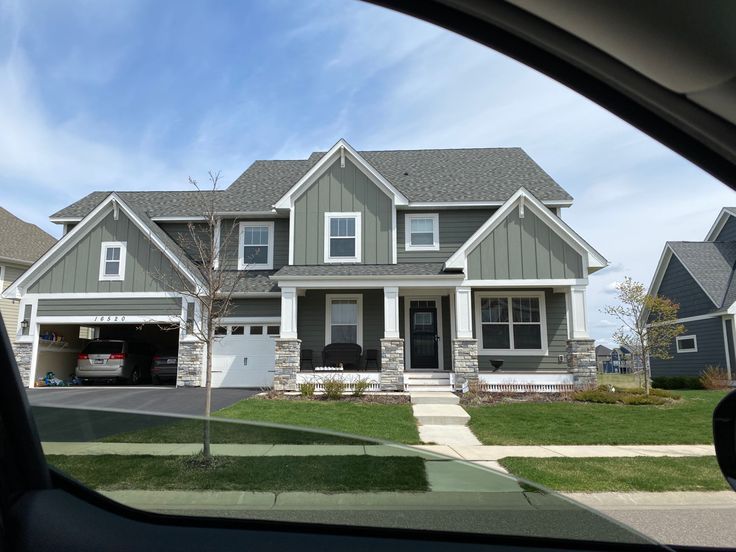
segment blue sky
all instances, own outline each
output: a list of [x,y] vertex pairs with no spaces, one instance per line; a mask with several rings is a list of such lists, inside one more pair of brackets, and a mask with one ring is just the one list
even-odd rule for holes
[[598,311],[613,299],[612,286],[626,274],[649,283],[665,240],[702,240],[722,205],[736,204],[733,192],[675,154],[568,89],[499,54],[433,26],[369,5],[341,0],[309,1],[192,1],[0,0],[0,205],[58,235],[58,229],[47,221],[48,215],[93,190],[187,189],[187,176],[203,179],[208,170],[221,170],[225,184],[233,180],[255,159],[299,158],[328,147],[342,136],[358,149],[521,146],[577,200],[562,216],[612,262],[610,267],[591,278],[589,298],[590,331],[596,339],[607,340],[615,326]]

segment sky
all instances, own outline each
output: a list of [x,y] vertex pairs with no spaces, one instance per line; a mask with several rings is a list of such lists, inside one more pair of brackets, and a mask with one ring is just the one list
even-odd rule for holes
[[594,338],[608,345],[616,324],[599,311],[615,300],[615,285],[626,275],[649,284],[666,240],[702,240],[723,205],[736,205],[734,192],[663,146],[564,86],[498,53],[442,29],[372,5],[342,0],[199,1],[189,0],[131,0],[108,2],[93,0],[0,0],[0,205],[58,237],[60,230],[47,216],[94,190],[189,190],[188,176],[204,181],[208,171],[221,171],[223,182],[230,183],[256,159],[302,159],[314,150],[325,150],[342,137],[359,150],[520,146],[575,199],[574,206],[563,211],[563,218],[611,262],[609,267],[591,276],[588,297],[589,331]]

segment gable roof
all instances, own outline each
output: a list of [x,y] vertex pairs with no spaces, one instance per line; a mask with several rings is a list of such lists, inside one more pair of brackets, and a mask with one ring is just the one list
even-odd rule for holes
[[717,307],[729,306],[733,301],[726,303],[726,299],[729,294],[733,295],[736,290],[732,289],[734,267],[736,263],[736,242],[666,242],[669,248]]
[[723,207],[711,228],[706,236],[704,241],[714,241],[723,228],[726,223],[731,216],[736,217],[736,207]]
[[0,207],[0,260],[15,261],[21,264],[31,264],[46,252],[57,240],[36,225],[24,221],[15,216],[4,208]]
[[[358,151],[354,152],[372,167],[397,192],[407,198],[410,204],[440,203],[493,203],[500,205],[507,200],[522,186],[546,204],[570,205],[572,197],[531,159],[521,148],[508,148],[432,149],[417,150]],[[255,162],[226,189],[217,192],[219,209],[227,213],[270,213],[276,203],[325,156],[327,152],[314,152],[305,160],[260,160]],[[151,218],[199,215],[196,202],[192,202],[193,191],[154,191],[150,192],[116,192],[127,204],[140,206]],[[94,192],[53,214],[50,219],[58,221],[65,219],[77,220],[85,216],[112,192]]]

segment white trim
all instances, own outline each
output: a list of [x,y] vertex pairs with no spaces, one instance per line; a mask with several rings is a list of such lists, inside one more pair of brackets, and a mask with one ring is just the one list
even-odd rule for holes
[[[478,343],[478,353],[485,355],[510,356],[548,356],[548,347],[545,294],[543,291],[510,291],[505,293],[497,292],[475,292],[475,326]],[[539,299],[541,344],[541,349],[515,349],[513,337],[513,312],[512,299],[520,297],[535,297]],[[483,298],[508,298],[509,331],[510,349],[487,349],[483,347],[481,302]]]
[[383,287],[384,297],[384,333],[383,337],[386,339],[397,339],[400,337],[399,324],[399,286]]
[[177,298],[182,296],[182,293],[172,292],[98,292],[69,292],[67,293],[30,293],[24,294],[24,298],[57,299],[70,299],[74,298],[87,299],[95,299],[128,298],[163,298],[172,297]]
[[49,221],[56,224],[63,224],[77,222],[83,220],[83,217],[49,217]]
[[[437,327],[439,339],[438,346],[438,365],[437,370],[444,370],[444,361],[443,338],[444,338],[442,320],[442,296],[416,296],[408,295],[404,297],[404,311],[405,359],[405,370],[415,370],[411,368],[411,332],[410,309],[411,301],[434,301],[437,314]],[[435,368],[426,368],[422,369],[416,369],[417,371],[424,370],[431,370]]]
[[588,331],[586,299],[586,286],[571,286],[566,292],[566,300],[568,327],[568,337],[571,339],[589,339]]
[[221,242],[221,219],[217,218],[215,221],[214,230],[215,234],[214,239],[215,255],[213,261],[214,269],[218,270],[220,266]]
[[[239,221],[238,238],[238,270],[269,270],[273,269],[274,242],[274,221]],[[268,227],[268,242],[267,263],[246,263],[244,256],[244,248],[246,245],[244,242],[244,230],[249,227]]]
[[206,221],[209,219],[205,216],[157,216],[153,217],[150,217],[152,221],[157,222],[199,222]]
[[286,339],[296,339],[298,336],[298,329],[297,325],[298,319],[298,296],[295,287],[282,287],[281,292],[281,314],[280,318],[281,330],[280,337]]
[[486,280],[464,280],[463,285],[481,288],[502,288],[545,287],[556,287],[579,286],[584,286],[588,284],[588,280],[584,278],[582,279],[530,279]]
[[131,315],[69,316],[37,316],[36,319],[37,324],[92,324],[96,325],[103,324],[148,324],[163,323],[180,324],[180,314],[175,315]]
[[4,288],[4,280],[6,269],[5,265],[0,265],[0,290],[1,292]]
[[[410,202],[406,207],[410,209],[443,208],[462,208],[485,207],[498,207],[504,204],[506,201],[489,201],[479,200],[477,201],[468,201],[454,202],[450,201],[422,202]],[[573,204],[573,200],[540,200],[546,207],[569,207]]]
[[397,222],[397,211],[395,203],[394,198],[392,198],[392,237],[392,263],[397,264],[398,239]]
[[[101,242],[99,274],[99,281],[124,281],[125,277],[125,273],[127,249],[127,242],[115,241]],[[118,265],[118,274],[106,274],[105,270],[107,261],[106,254],[109,249],[116,249],[116,248],[120,250]]]
[[277,281],[282,290],[284,285],[304,289],[336,289],[379,288],[392,285],[403,287],[430,288],[440,288],[444,286],[450,288],[454,287],[462,282],[461,274],[460,277],[436,279],[423,279],[412,276],[404,278],[393,276],[379,276],[371,277],[363,276],[355,278],[351,277],[328,276],[320,277],[278,278]]
[[463,286],[455,288],[455,333],[454,337],[457,339],[473,339],[472,303],[472,288]]
[[608,265],[608,261],[562,220],[556,216],[541,202],[532,194],[525,189],[521,187],[452,255],[445,263],[446,268],[466,269],[468,253],[476,247],[508,216],[521,200],[525,197],[525,208],[531,211],[545,222],[567,243],[581,255],[584,261],[587,253],[587,267],[590,272],[603,268]]
[[334,300],[355,300],[357,307],[357,344],[363,347],[363,298],[362,294],[325,294],[325,345],[331,344],[331,302]]
[[714,241],[718,234],[720,233],[727,222],[729,217],[736,216],[728,208],[724,207],[721,210],[715,221],[708,232],[704,240],[705,241]]
[[269,316],[249,317],[236,316],[232,317],[223,317],[217,321],[217,325],[238,325],[236,324],[255,325],[262,324],[267,325],[280,324],[281,318],[280,316]]
[[289,224],[288,261],[289,266],[294,264],[294,245],[295,215],[292,202],[289,219]]
[[574,375],[567,372],[482,372],[478,373],[480,388],[485,392],[523,392],[550,393],[569,392],[574,390]]
[[[360,263],[362,258],[362,212],[324,212],[324,252],[323,259],[325,263]],[[351,237],[334,237],[330,235],[331,227],[331,220],[341,218],[348,219],[352,218],[355,219],[355,234],[353,238],[355,242],[355,255],[351,257],[332,257],[330,249],[330,239],[348,239]]]
[[356,165],[359,169],[388,195],[394,197],[396,205],[405,205],[409,203],[407,198],[374,168],[355,150],[344,139],[340,139],[337,143],[330,148],[321,159],[306,172],[274,205],[274,209],[291,209],[293,214],[293,202],[297,198],[337,159],[344,155]]
[[[439,213],[407,213],[404,215],[405,221],[405,251],[438,251],[440,248],[439,233]],[[418,219],[430,219],[432,222],[433,243],[428,245],[413,245],[411,242],[411,222]]]
[[32,328],[34,332],[32,343],[31,365],[29,375],[29,388],[35,387],[37,376],[37,371],[38,353],[40,334],[40,324],[37,323],[29,327],[29,332]]
[[[729,351],[730,350],[727,333],[726,326],[728,322],[734,319],[730,317],[722,317],[722,327],[723,335],[726,360],[726,367],[727,371],[728,379],[731,380],[731,370],[732,370]],[[732,326],[732,333],[733,331],[733,324]],[[733,350],[736,352],[736,349]]]
[[[698,352],[697,339],[696,334],[691,334],[689,335],[682,335],[676,337],[676,353],[693,353]],[[686,340],[691,338],[694,342],[694,348],[690,349],[680,349],[680,340]]]

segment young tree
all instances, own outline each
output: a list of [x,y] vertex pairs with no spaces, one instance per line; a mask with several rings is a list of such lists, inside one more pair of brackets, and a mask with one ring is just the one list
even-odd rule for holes
[[671,358],[670,350],[674,339],[685,331],[684,325],[676,323],[680,306],[666,297],[649,295],[644,285],[627,276],[624,281],[616,285],[618,304],[604,307],[602,312],[617,319],[622,324],[613,334],[614,341],[641,355],[644,375],[644,387],[646,395],[650,393],[651,378],[650,358],[666,359]]

